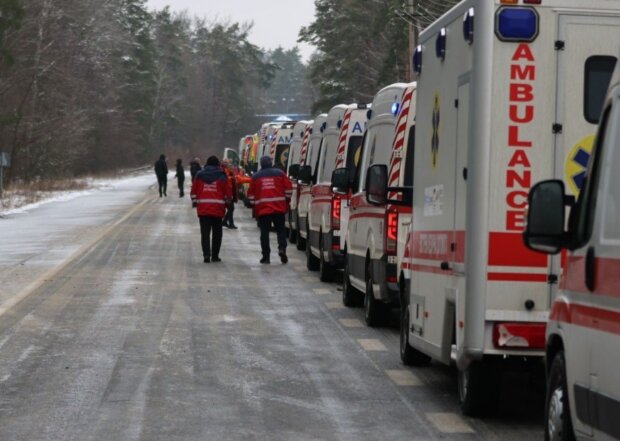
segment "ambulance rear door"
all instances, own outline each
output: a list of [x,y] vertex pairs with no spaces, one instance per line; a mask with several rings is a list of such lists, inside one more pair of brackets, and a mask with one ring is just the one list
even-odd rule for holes
[[565,13],[560,12],[558,19],[558,34],[555,43],[557,58],[557,68],[556,119],[552,129],[555,134],[556,176],[565,179],[569,194],[577,195],[582,185],[586,167],[591,151],[604,100],[620,49],[620,15],[603,14]]

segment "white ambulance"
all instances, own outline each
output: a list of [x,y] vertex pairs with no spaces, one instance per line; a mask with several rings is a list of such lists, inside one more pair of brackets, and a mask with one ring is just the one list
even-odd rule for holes
[[348,105],[340,104],[333,107],[328,113],[315,174],[315,182],[311,190],[311,200],[307,218],[307,231],[306,260],[308,270],[315,271],[321,267],[321,281],[330,281],[333,277],[333,273],[326,269],[326,265],[320,265],[319,257],[326,246],[331,249],[331,242],[325,245],[321,234],[330,230],[331,218],[330,218],[332,199],[331,177],[334,167],[337,153],[340,134],[344,116],[348,109]]
[[405,96],[413,94],[415,83],[408,84],[398,83],[389,86],[378,92],[373,101],[364,142],[361,162],[351,187],[353,194],[350,199],[348,224],[345,236],[344,247],[345,257],[343,283],[343,301],[346,306],[353,306],[363,299],[366,324],[370,326],[382,325],[387,318],[391,309],[399,305],[399,293],[397,279],[396,251],[398,215],[395,209],[388,210],[386,204],[378,205],[367,202],[366,185],[366,175],[368,167],[375,165],[387,166],[391,160],[397,125],[401,111],[401,105]]
[[[331,128],[329,117],[324,141],[319,160],[319,169],[317,170],[318,184],[313,187],[313,196],[309,219],[310,233],[310,252],[308,266],[320,270],[320,281],[332,281],[336,270],[342,268],[344,263],[344,235],[340,233],[347,231],[349,215],[349,202],[351,195],[349,178],[353,177],[360,161],[362,143],[368,120],[369,104],[353,104],[346,107],[341,119],[337,119],[335,128]],[[344,180],[341,188],[335,189],[332,180],[334,173],[344,175],[339,179]],[[330,111],[330,116],[340,117],[342,106],[337,106]]]
[[262,125],[261,130],[261,142],[259,146],[259,154],[257,159],[260,165],[260,159],[264,156],[270,156],[272,148],[272,143],[277,141],[276,133],[282,124],[270,122]]
[[287,174],[292,181],[293,191],[289,207],[289,212],[287,218],[287,226],[289,230],[289,239],[291,243],[296,243],[298,234],[297,211],[297,207],[299,196],[299,188],[297,180],[299,174],[301,158],[302,148],[304,144],[304,140],[309,140],[309,132],[314,121],[300,121],[295,124],[291,141],[289,154]]
[[298,250],[305,250],[306,246],[308,226],[307,220],[312,196],[311,194],[312,186],[315,182],[315,174],[322,141],[327,119],[327,114],[321,114],[316,116],[312,125],[308,133],[308,138],[303,142],[300,163],[300,170],[298,178],[299,189],[298,210],[297,216],[298,226],[298,236],[296,246]]
[[[610,54],[618,52],[619,2],[606,0],[467,0],[460,3],[421,33],[413,59],[418,81],[414,171],[413,218],[402,268],[404,275],[401,329],[401,358],[405,364],[426,364],[431,358],[447,364],[455,361],[459,370],[459,396],[464,414],[481,414],[493,408],[498,400],[503,360],[524,360],[535,366],[544,354],[546,323],[558,273],[558,263],[525,248],[522,239],[528,190],[535,181],[561,172],[570,158],[573,145],[579,145],[593,132],[596,119],[597,84],[606,71]],[[385,196],[385,171],[370,172],[369,195],[379,200]]]
[[[562,250],[571,250],[562,254],[562,271],[558,294],[554,299],[546,332],[547,390],[545,413],[545,440],[620,440],[620,377],[616,357],[620,352],[620,217],[620,148],[620,70],[617,65],[607,97],[603,102],[600,126],[593,149],[589,152],[588,165],[582,177],[580,193],[577,200],[572,195],[571,183],[560,180],[544,181],[534,186],[529,195],[527,227],[524,235],[526,243],[533,249],[555,255]],[[600,89],[610,80],[607,71],[599,73],[596,84],[591,84],[597,90],[592,102],[600,102]],[[566,229],[566,206],[570,208]]]
[[270,156],[273,161],[274,166],[284,171],[287,170],[289,152],[291,140],[292,139],[295,122],[286,122],[276,127],[267,133],[271,140],[271,143],[269,147],[269,151],[264,154]]

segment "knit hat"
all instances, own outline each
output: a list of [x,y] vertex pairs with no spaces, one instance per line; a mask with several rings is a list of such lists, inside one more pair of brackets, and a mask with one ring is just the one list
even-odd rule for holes
[[270,156],[262,156],[260,160],[260,164],[262,168],[267,168],[272,167],[272,160]]
[[207,160],[206,165],[209,166],[219,166],[220,163],[218,158],[215,156],[210,156]]

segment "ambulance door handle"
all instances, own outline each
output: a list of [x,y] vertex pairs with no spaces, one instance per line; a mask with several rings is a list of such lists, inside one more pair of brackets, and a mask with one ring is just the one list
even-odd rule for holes
[[596,267],[595,263],[596,263],[595,251],[594,247],[589,247],[586,255],[585,264],[585,283],[587,287],[591,291],[595,291],[595,275]]

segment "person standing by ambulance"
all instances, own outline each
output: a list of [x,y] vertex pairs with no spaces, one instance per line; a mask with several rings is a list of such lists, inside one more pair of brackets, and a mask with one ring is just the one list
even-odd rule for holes
[[226,157],[222,161],[222,170],[226,173],[229,183],[231,187],[233,197],[231,201],[227,205],[227,209],[226,214],[224,218],[223,226],[230,229],[237,229],[237,227],[234,223],[234,219],[233,216],[235,208],[235,205],[238,201],[238,188],[236,179],[232,164],[230,162]]
[[205,168],[197,174],[192,184],[191,195],[193,206],[197,208],[201,231],[201,240],[204,262],[221,262],[219,256],[222,240],[222,223],[226,210],[226,205],[232,198],[232,192],[226,175],[220,167],[219,160],[214,156],[210,156],[207,161]]
[[260,264],[270,264],[270,253],[269,234],[272,223],[278,236],[278,252],[282,263],[286,264],[288,260],[286,253],[287,243],[287,236],[285,226],[285,214],[288,210],[288,206],[292,193],[292,185],[289,179],[283,171],[277,168],[273,167],[272,160],[269,156],[265,156],[260,159],[261,170],[253,175],[248,192],[249,201],[254,207],[260,230],[260,236],[262,256]]

